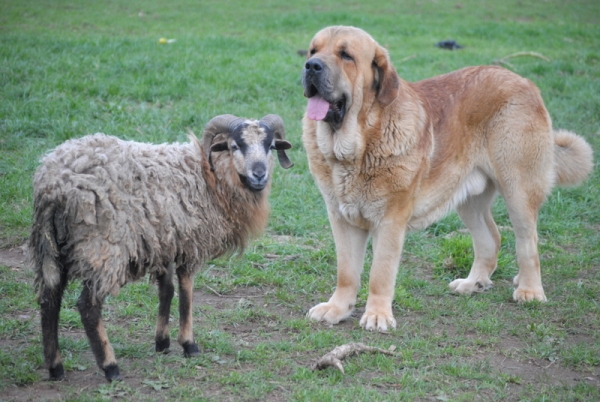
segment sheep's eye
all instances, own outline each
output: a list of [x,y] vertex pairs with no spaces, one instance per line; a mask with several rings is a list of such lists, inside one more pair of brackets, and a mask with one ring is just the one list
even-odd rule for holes
[[340,56],[342,59],[351,61],[353,60],[352,56],[345,51],[341,51]]
[[239,150],[239,147],[235,141],[232,141],[231,145],[231,149],[232,151],[236,151]]

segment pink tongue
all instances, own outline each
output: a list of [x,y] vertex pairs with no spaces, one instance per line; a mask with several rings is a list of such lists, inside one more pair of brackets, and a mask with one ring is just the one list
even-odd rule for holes
[[326,116],[329,109],[329,103],[322,98],[318,94],[308,99],[307,112],[308,117],[312,120],[323,120]]

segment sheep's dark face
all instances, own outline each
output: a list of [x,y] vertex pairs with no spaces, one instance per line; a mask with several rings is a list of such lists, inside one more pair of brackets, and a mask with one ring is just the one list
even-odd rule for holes
[[276,139],[268,126],[262,124],[258,121],[246,120],[235,128],[229,135],[226,141],[213,145],[212,151],[222,151],[229,150],[233,165],[242,183],[248,188],[253,191],[261,191],[268,185],[273,168],[273,158],[272,151],[289,149],[292,145],[284,140]]

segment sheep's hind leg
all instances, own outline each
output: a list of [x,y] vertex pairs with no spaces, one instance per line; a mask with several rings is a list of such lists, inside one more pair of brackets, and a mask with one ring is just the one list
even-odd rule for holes
[[159,304],[158,317],[155,335],[155,348],[156,352],[169,353],[170,341],[168,326],[172,299],[174,294],[173,275],[173,265],[169,265],[169,266],[164,274],[157,276],[158,289],[159,293]]
[[84,283],[83,289],[79,298],[77,304],[86,333],[98,365],[105,372],[105,378],[109,381],[122,380],[112,347],[109,340],[101,318],[102,308],[103,301],[94,301],[88,284]]
[[179,283],[179,302],[180,324],[178,341],[183,348],[185,357],[191,357],[199,355],[199,349],[193,338],[192,312],[193,294],[193,277],[183,268],[177,270],[177,272]]
[[58,285],[52,289],[45,287],[40,298],[41,321],[43,345],[45,360],[46,365],[49,371],[49,379],[54,381],[63,379],[65,375],[58,343],[58,327],[61,303],[66,282],[66,276],[63,275]]

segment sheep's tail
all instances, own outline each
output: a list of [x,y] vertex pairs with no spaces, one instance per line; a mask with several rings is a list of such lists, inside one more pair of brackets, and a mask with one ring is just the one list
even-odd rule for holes
[[584,138],[566,130],[559,130],[554,132],[555,145],[554,149],[556,180],[556,184],[563,186],[570,186],[579,184],[586,179],[593,169],[593,151],[591,147]]
[[28,246],[30,263],[33,267],[36,276],[34,283],[39,298],[43,295],[45,290],[51,291],[61,283],[61,276],[62,272],[61,265],[59,261],[59,249],[57,239],[57,231],[54,223],[57,208],[55,203],[49,202],[35,208],[33,227]]

